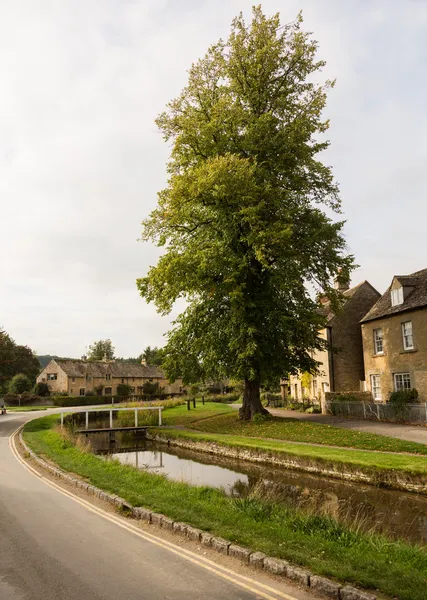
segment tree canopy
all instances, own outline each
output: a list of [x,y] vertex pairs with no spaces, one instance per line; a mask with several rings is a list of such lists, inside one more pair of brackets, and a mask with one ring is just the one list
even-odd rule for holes
[[31,384],[34,384],[37,376],[41,369],[40,364],[33,352],[29,347],[15,344],[17,343],[4,331],[0,329],[0,391],[6,391],[9,381],[16,375],[21,373],[30,379]]
[[88,352],[88,357],[87,357],[89,361],[97,361],[105,359],[110,360],[114,360],[114,355],[115,349],[110,339],[108,339],[95,341],[91,346],[90,344]]
[[166,250],[155,265],[137,283],[141,296],[155,303],[161,314],[169,314],[176,300],[183,297],[188,304],[169,333],[164,365],[171,380],[182,376],[185,382],[231,377],[245,381],[241,417],[246,419],[261,411],[260,386],[301,370],[313,372],[318,368],[311,351],[325,347],[317,332],[326,324],[317,302],[308,291],[307,283],[328,297],[336,308],[341,298],[333,285],[334,276],[345,281],[353,267],[353,256],[347,256],[342,223],[327,216],[340,211],[339,191],[330,167],[320,161],[318,155],[329,147],[325,134],[330,124],[322,116],[328,90],[335,84],[331,81],[317,84],[324,62],[316,59],[318,44],[302,27],[301,13],[293,23],[281,26],[278,14],[266,18],[259,6],[253,9],[252,23],[246,24],[242,15],[233,20],[230,37],[211,46],[205,56],[191,67],[187,85],[156,121],[166,140],[172,142],[168,186],[158,194],[158,206],[143,224],[142,240],[151,240]]

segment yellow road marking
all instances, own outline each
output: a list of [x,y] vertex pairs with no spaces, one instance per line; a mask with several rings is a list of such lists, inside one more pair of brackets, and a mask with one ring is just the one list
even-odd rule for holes
[[[143,532],[139,529],[120,518],[107,512],[57,485],[42,475],[35,469],[24,461],[17,451],[15,438],[22,427],[20,427],[13,432],[9,438],[9,445],[12,453],[17,461],[29,472],[37,477],[45,484],[53,489],[84,507],[88,510],[128,531],[134,535],[171,552],[219,576],[224,579],[249,591],[267,600],[298,600],[296,598],[262,583],[256,581],[246,576],[241,575],[193,552],[167,541],[147,532]],[[274,596],[270,595],[272,592]]]

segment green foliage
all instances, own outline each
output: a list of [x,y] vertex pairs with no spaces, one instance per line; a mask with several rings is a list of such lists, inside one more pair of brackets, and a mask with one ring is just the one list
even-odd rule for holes
[[88,357],[88,361],[99,361],[104,359],[110,360],[114,360],[114,353],[115,349],[110,339],[108,339],[95,341],[92,345],[89,346]]
[[30,380],[27,376],[22,373],[18,373],[9,382],[8,386],[8,390],[9,394],[22,394],[31,390],[32,384]]
[[245,381],[244,408],[250,403],[251,413],[261,411],[259,387],[289,373],[317,369],[310,351],[325,347],[317,332],[325,323],[306,287],[306,281],[326,292],[336,308],[341,298],[330,282],[335,275],[347,280],[354,258],[346,256],[342,222],[333,222],[321,209],[321,204],[330,211],[339,211],[340,203],[331,168],[319,161],[318,154],[329,146],[324,136],[329,124],[322,117],[327,92],[334,82],[314,83],[324,63],[316,60],[317,44],[302,28],[301,15],[292,23],[281,27],[278,14],[268,19],[257,6],[248,26],[241,15],[234,20],[229,40],[212,45],[205,56],[191,67],[187,86],[156,121],[166,140],[172,143],[168,187],[159,193],[158,206],[144,223],[142,238],[166,248],[156,266],[137,282],[141,295],[166,315],[179,297],[187,300],[187,309],[177,318],[168,336],[164,366],[172,381],[182,376],[185,383],[230,377]]
[[97,396],[102,396],[103,391],[104,387],[104,385],[100,384],[96,386],[94,390]]
[[39,396],[44,397],[46,397],[50,395],[50,390],[48,385],[44,382],[37,382],[34,388],[34,393]]
[[418,393],[417,389],[413,388],[414,389],[395,391],[390,393],[389,401],[394,404],[399,405],[409,404],[418,402]]
[[355,395],[349,394],[345,393],[347,394],[340,394],[334,395],[333,400],[335,402],[355,402],[359,401],[357,397]]
[[163,348],[153,347],[147,346],[139,358],[140,363],[142,358],[146,361],[147,365],[161,366],[164,358],[165,353]]
[[132,393],[132,387],[129,385],[122,383],[121,383],[117,385],[117,395],[120,396],[125,397],[129,397]]
[[33,386],[40,369],[40,364],[30,348],[26,346],[17,345],[13,339],[4,331],[0,329],[0,392],[5,392],[8,387],[8,383],[15,374],[23,374],[28,377]]
[[148,381],[143,384],[143,393],[147,395],[153,395],[158,394],[161,392],[161,388],[157,382],[150,382]]

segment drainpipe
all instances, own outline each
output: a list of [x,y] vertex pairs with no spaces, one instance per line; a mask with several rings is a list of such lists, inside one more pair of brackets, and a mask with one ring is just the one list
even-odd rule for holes
[[329,369],[330,387],[330,391],[335,392],[334,366],[334,357],[332,349],[332,328],[327,326],[328,355]]

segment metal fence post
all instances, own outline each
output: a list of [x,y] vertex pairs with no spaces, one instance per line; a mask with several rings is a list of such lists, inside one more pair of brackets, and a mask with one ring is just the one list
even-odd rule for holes
[[89,427],[89,412],[87,409],[85,416],[85,428],[88,429]]
[[113,427],[113,412],[114,411],[110,410],[110,429],[114,428]]
[[159,426],[163,425],[162,424],[162,408],[164,407],[159,407]]
[[379,421],[381,420],[380,415],[380,406],[381,405],[377,404],[377,416]]
[[138,411],[136,407],[135,410],[135,427],[138,427]]
[[64,419],[64,414],[65,413],[61,412],[61,427],[63,427]]

